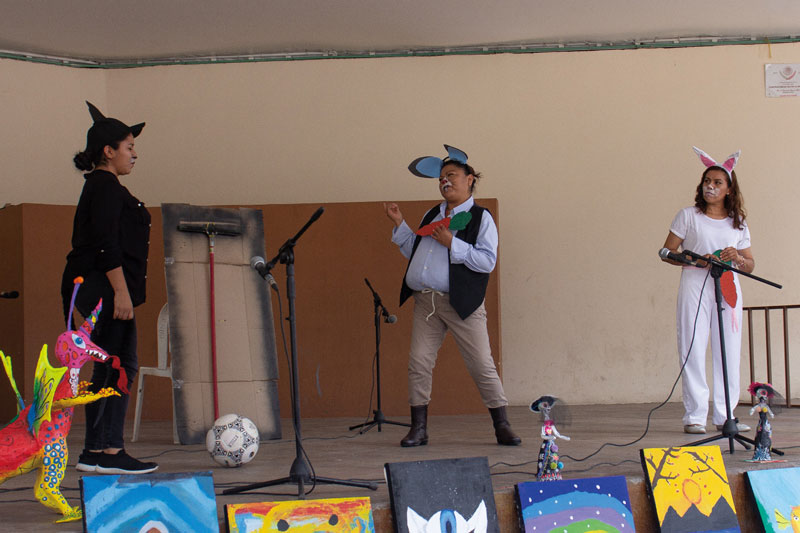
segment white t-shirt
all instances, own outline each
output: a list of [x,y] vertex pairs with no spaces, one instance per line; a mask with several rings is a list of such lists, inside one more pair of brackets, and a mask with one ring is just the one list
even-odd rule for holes
[[733,227],[732,218],[718,219],[711,218],[695,207],[687,207],[678,212],[670,227],[670,232],[683,239],[682,250],[689,250],[700,255],[710,254],[727,247],[734,247],[737,251],[751,247],[749,229],[744,221],[742,230]]

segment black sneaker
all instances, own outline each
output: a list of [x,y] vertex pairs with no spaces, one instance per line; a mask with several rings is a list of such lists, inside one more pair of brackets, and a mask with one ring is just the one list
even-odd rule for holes
[[105,474],[142,474],[154,472],[158,467],[157,463],[151,462],[142,462],[128,455],[124,449],[115,454],[101,454],[94,472]]
[[83,450],[79,457],[76,469],[83,472],[95,472],[98,464],[99,458],[103,455],[103,452],[94,452],[87,450]]

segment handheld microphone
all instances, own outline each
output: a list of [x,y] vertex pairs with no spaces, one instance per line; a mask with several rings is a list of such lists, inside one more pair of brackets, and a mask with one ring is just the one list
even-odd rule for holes
[[13,291],[6,292],[4,291],[0,291],[0,298],[13,299],[15,299],[19,297],[19,292],[15,290]]
[[274,278],[270,273],[265,261],[263,257],[259,256],[253,256],[250,261],[250,266],[264,279],[268,282],[271,287],[277,291],[278,289],[277,283]]
[[668,259],[684,264],[691,266],[697,266],[695,261],[691,260],[684,255],[673,252],[668,249],[669,248],[663,247],[658,253],[659,257],[663,259]]

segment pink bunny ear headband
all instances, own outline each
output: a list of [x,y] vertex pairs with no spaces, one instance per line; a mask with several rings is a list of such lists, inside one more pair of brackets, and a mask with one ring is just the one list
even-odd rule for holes
[[732,181],[732,177],[731,173],[736,165],[742,150],[740,150],[730,155],[722,164],[718,163],[701,149],[693,146],[694,150],[706,168],[714,166],[721,168],[726,172]]

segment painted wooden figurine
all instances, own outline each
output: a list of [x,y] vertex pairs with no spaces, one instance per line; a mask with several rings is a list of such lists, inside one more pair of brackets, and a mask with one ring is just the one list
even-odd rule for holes
[[531,411],[539,413],[542,419],[541,435],[542,439],[537,462],[536,481],[549,481],[562,479],[561,472],[563,465],[559,458],[558,447],[555,441],[558,438],[569,441],[570,437],[559,434],[554,421],[553,407],[558,400],[555,396],[544,395],[530,405]]
[[[121,373],[117,387],[127,394],[125,370],[119,367],[119,358],[108,354],[88,339],[102,308],[102,300],[78,330],[67,330],[57,338],[55,352],[63,367],[54,367],[49,364],[46,344],[42,348],[36,369],[32,404],[26,406],[18,390],[12,374],[11,358],[0,351],[0,357],[17,399],[17,416],[0,430],[0,485],[8,479],[35,470],[39,471],[34,488],[35,497],[44,505],[61,513],[64,517],[57,522],[64,522],[82,519],[81,505],[71,507],[59,489],[67,468],[68,454],[66,439],[72,423],[74,406],[86,404],[105,397],[120,394],[110,386],[94,394],[86,390],[88,383],[79,381],[80,368],[88,361],[109,362]],[[79,277],[76,281],[75,292],[82,281]]]
[[766,383],[752,382],[748,390],[759,402],[750,409],[750,416],[757,412],[759,417],[755,437],[755,448],[752,460],[761,462],[772,461],[771,451],[772,447],[772,431],[769,416],[774,418],[774,414],[769,405],[771,400],[777,396],[780,396],[770,383]]

